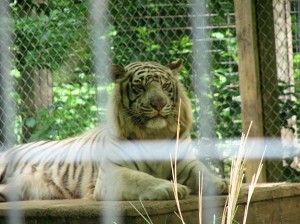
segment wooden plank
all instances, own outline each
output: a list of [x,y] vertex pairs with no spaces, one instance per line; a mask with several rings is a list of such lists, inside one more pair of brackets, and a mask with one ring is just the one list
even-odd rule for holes
[[[238,54],[238,60],[240,85],[243,133],[246,133],[251,122],[253,123],[248,137],[252,137],[256,138],[264,136],[263,125],[263,119],[261,85],[260,79],[258,55],[257,40],[255,13],[255,0],[234,0],[235,8]],[[259,160],[249,160],[246,165],[246,181],[250,182],[254,173],[256,173],[259,162]],[[259,182],[266,182],[266,171],[264,167],[259,179]]]
[[[74,200],[57,200],[27,201],[8,203],[0,203],[0,223],[6,223],[8,214],[18,214],[16,210],[12,212],[8,211],[13,208],[20,211],[21,219],[26,221],[24,223],[32,223],[36,224],[43,223],[53,224],[60,223],[101,223],[103,212],[112,209],[119,211],[118,223],[135,224],[146,223],[139,213],[130,205],[128,201],[102,201],[102,202],[90,200],[72,199]],[[300,223],[300,213],[298,212],[300,205],[300,183],[273,183],[271,184],[258,184],[255,190],[251,201],[248,215],[247,224],[270,223],[274,224],[281,223],[295,224]],[[142,201],[143,205],[138,201],[132,202],[137,209],[144,215],[146,215],[143,206],[154,224],[180,224],[182,223],[174,213],[177,209],[175,201],[171,200],[168,201]],[[203,209],[203,223],[213,223],[214,216],[219,224],[223,209],[226,200],[226,196],[205,196],[202,203]],[[186,223],[198,223],[198,197],[193,195],[184,200],[180,200],[181,210]],[[244,185],[241,190],[238,202],[238,209],[235,216],[235,221],[242,224],[245,204],[247,200],[248,187]]]

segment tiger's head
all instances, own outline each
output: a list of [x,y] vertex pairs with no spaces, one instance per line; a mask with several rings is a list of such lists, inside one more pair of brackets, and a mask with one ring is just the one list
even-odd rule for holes
[[109,111],[115,132],[120,139],[171,139],[176,137],[179,102],[181,98],[180,127],[180,137],[187,136],[191,127],[192,121],[192,115],[190,102],[184,89],[180,82],[178,81],[177,76],[182,66],[182,59],[165,66],[155,62],[134,62],[124,67],[117,65],[112,65],[110,71],[112,78],[116,84],[113,93],[110,104],[112,111]]

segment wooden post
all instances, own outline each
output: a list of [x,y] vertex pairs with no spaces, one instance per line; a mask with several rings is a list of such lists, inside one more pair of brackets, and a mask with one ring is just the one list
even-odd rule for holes
[[52,85],[53,84],[51,72],[47,69],[35,69],[33,73],[34,73],[34,106],[35,110],[37,110],[47,108],[51,105],[52,105],[53,98],[53,94]]
[[[21,81],[22,81],[21,85],[22,97],[22,110],[21,114],[22,114],[24,120],[36,117],[36,112],[40,110],[40,109],[44,109],[48,107],[52,104],[53,95],[52,86],[52,75],[50,70],[44,68],[42,69],[38,68],[34,68],[29,72],[24,72]],[[28,142],[30,139],[36,127],[29,127],[24,124],[23,127],[23,142]]]
[[[239,61],[240,89],[241,93],[242,107],[243,130],[246,131],[249,125],[250,121],[253,121],[253,127],[250,133],[250,137],[260,138],[265,137],[271,138],[278,143],[279,147],[281,143],[280,138],[281,122],[279,114],[280,108],[279,104],[278,75],[279,71],[277,61],[281,58],[277,58],[278,54],[276,42],[276,23],[278,6],[273,5],[273,1],[267,0],[235,0],[235,8],[237,32],[237,37]],[[272,161],[268,160],[265,164],[265,168],[259,181],[282,181],[282,159],[277,159]],[[246,168],[246,181],[250,181],[250,179],[257,168],[258,161],[254,160],[248,162]],[[276,156],[281,155],[280,147],[270,149]],[[285,1],[274,1],[278,4],[283,4]]]
[[[263,125],[263,120],[261,87],[259,67],[256,29],[255,6],[255,0],[235,0],[235,6],[236,26],[239,63],[238,61],[239,69],[240,88],[241,96],[242,118],[243,132],[247,133],[247,131],[252,120],[253,124],[248,137],[261,138],[264,136]],[[259,162],[259,159],[248,160],[246,167],[246,181],[250,182],[253,175],[257,170]],[[264,166],[259,179],[259,182],[266,182],[266,170]]]

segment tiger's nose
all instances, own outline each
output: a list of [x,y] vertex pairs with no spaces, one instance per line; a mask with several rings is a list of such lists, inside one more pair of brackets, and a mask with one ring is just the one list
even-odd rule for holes
[[153,108],[158,111],[160,111],[165,107],[166,103],[164,102],[151,102],[150,104],[152,108]]

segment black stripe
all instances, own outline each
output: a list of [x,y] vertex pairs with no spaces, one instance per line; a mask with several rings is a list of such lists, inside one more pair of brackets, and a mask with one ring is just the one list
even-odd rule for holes
[[[21,148],[12,149],[11,153],[10,154],[12,155],[8,155],[8,158],[12,158],[13,160],[8,162],[14,164],[12,170],[15,171],[20,164],[21,160],[22,162],[24,158],[28,153],[32,152],[39,147],[48,143],[52,143],[48,141],[45,142],[41,141],[39,142],[37,142],[30,144],[27,146],[27,143],[26,145],[22,145],[20,146],[25,146],[27,147]],[[18,158],[15,162],[14,158]],[[39,161],[35,162],[38,164],[39,164]],[[23,152],[23,151],[27,149],[27,151]],[[23,169],[25,168],[24,166]]]
[[8,200],[6,196],[5,194],[4,196],[4,194],[0,192],[0,201],[3,202],[8,201]]
[[68,181],[70,164],[68,163],[66,166],[66,167],[64,171],[61,176],[62,181],[66,187],[68,185]]
[[72,179],[75,180],[75,177],[77,168],[77,164],[78,163],[74,162],[72,163],[73,167]]
[[136,161],[132,160],[132,162],[135,167],[137,171],[140,171],[139,167]]
[[156,173],[154,169],[153,169],[151,165],[149,165],[147,161],[143,161],[143,162],[151,173],[152,174]]
[[29,162],[27,160],[22,167],[19,172],[20,174],[23,173],[24,170],[27,166]]
[[[45,173],[43,176],[44,181],[50,185],[55,188],[55,190],[62,196],[58,197],[54,197],[54,195],[51,195],[51,198],[74,198],[73,194],[69,189],[65,188],[64,189],[62,188],[58,185],[51,179],[49,179],[46,175]],[[66,197],[66,193],[68,194]],[[52,176],[52,174],[49,175]],[[43,197],[42,199],[44,199]]]
[[[193,165],[191,168],[188,163],[180,172],[179,174],[178,172],[178,177],[181,178],[181,176],[185,178],[184,180],[179,183],[185,185],[186,185],[187,182],[191,177],[193,173]],[[188,171],[187,176],[186,174],[185,170],[186,171],[187,169]]]
[[[77,185],[80,184],[79,189],[80,187],[80,192],[82,192],[83,185],[82,181],[81,181],[84,174],[84,167],[82,166],[80,166],[80,170],[79,174],[77,178]],[[76,188],[78,189],[77,186]]]
[[51,168],[53,165],[55,161],[53,160],[49,161],[44,164],[44,167],[48,168],[47,169],[47,170]]
[[2,172],[0,176],[0,184],[2,184],[4,180],[7,170],[8,164],[5,164],[5,167]]

